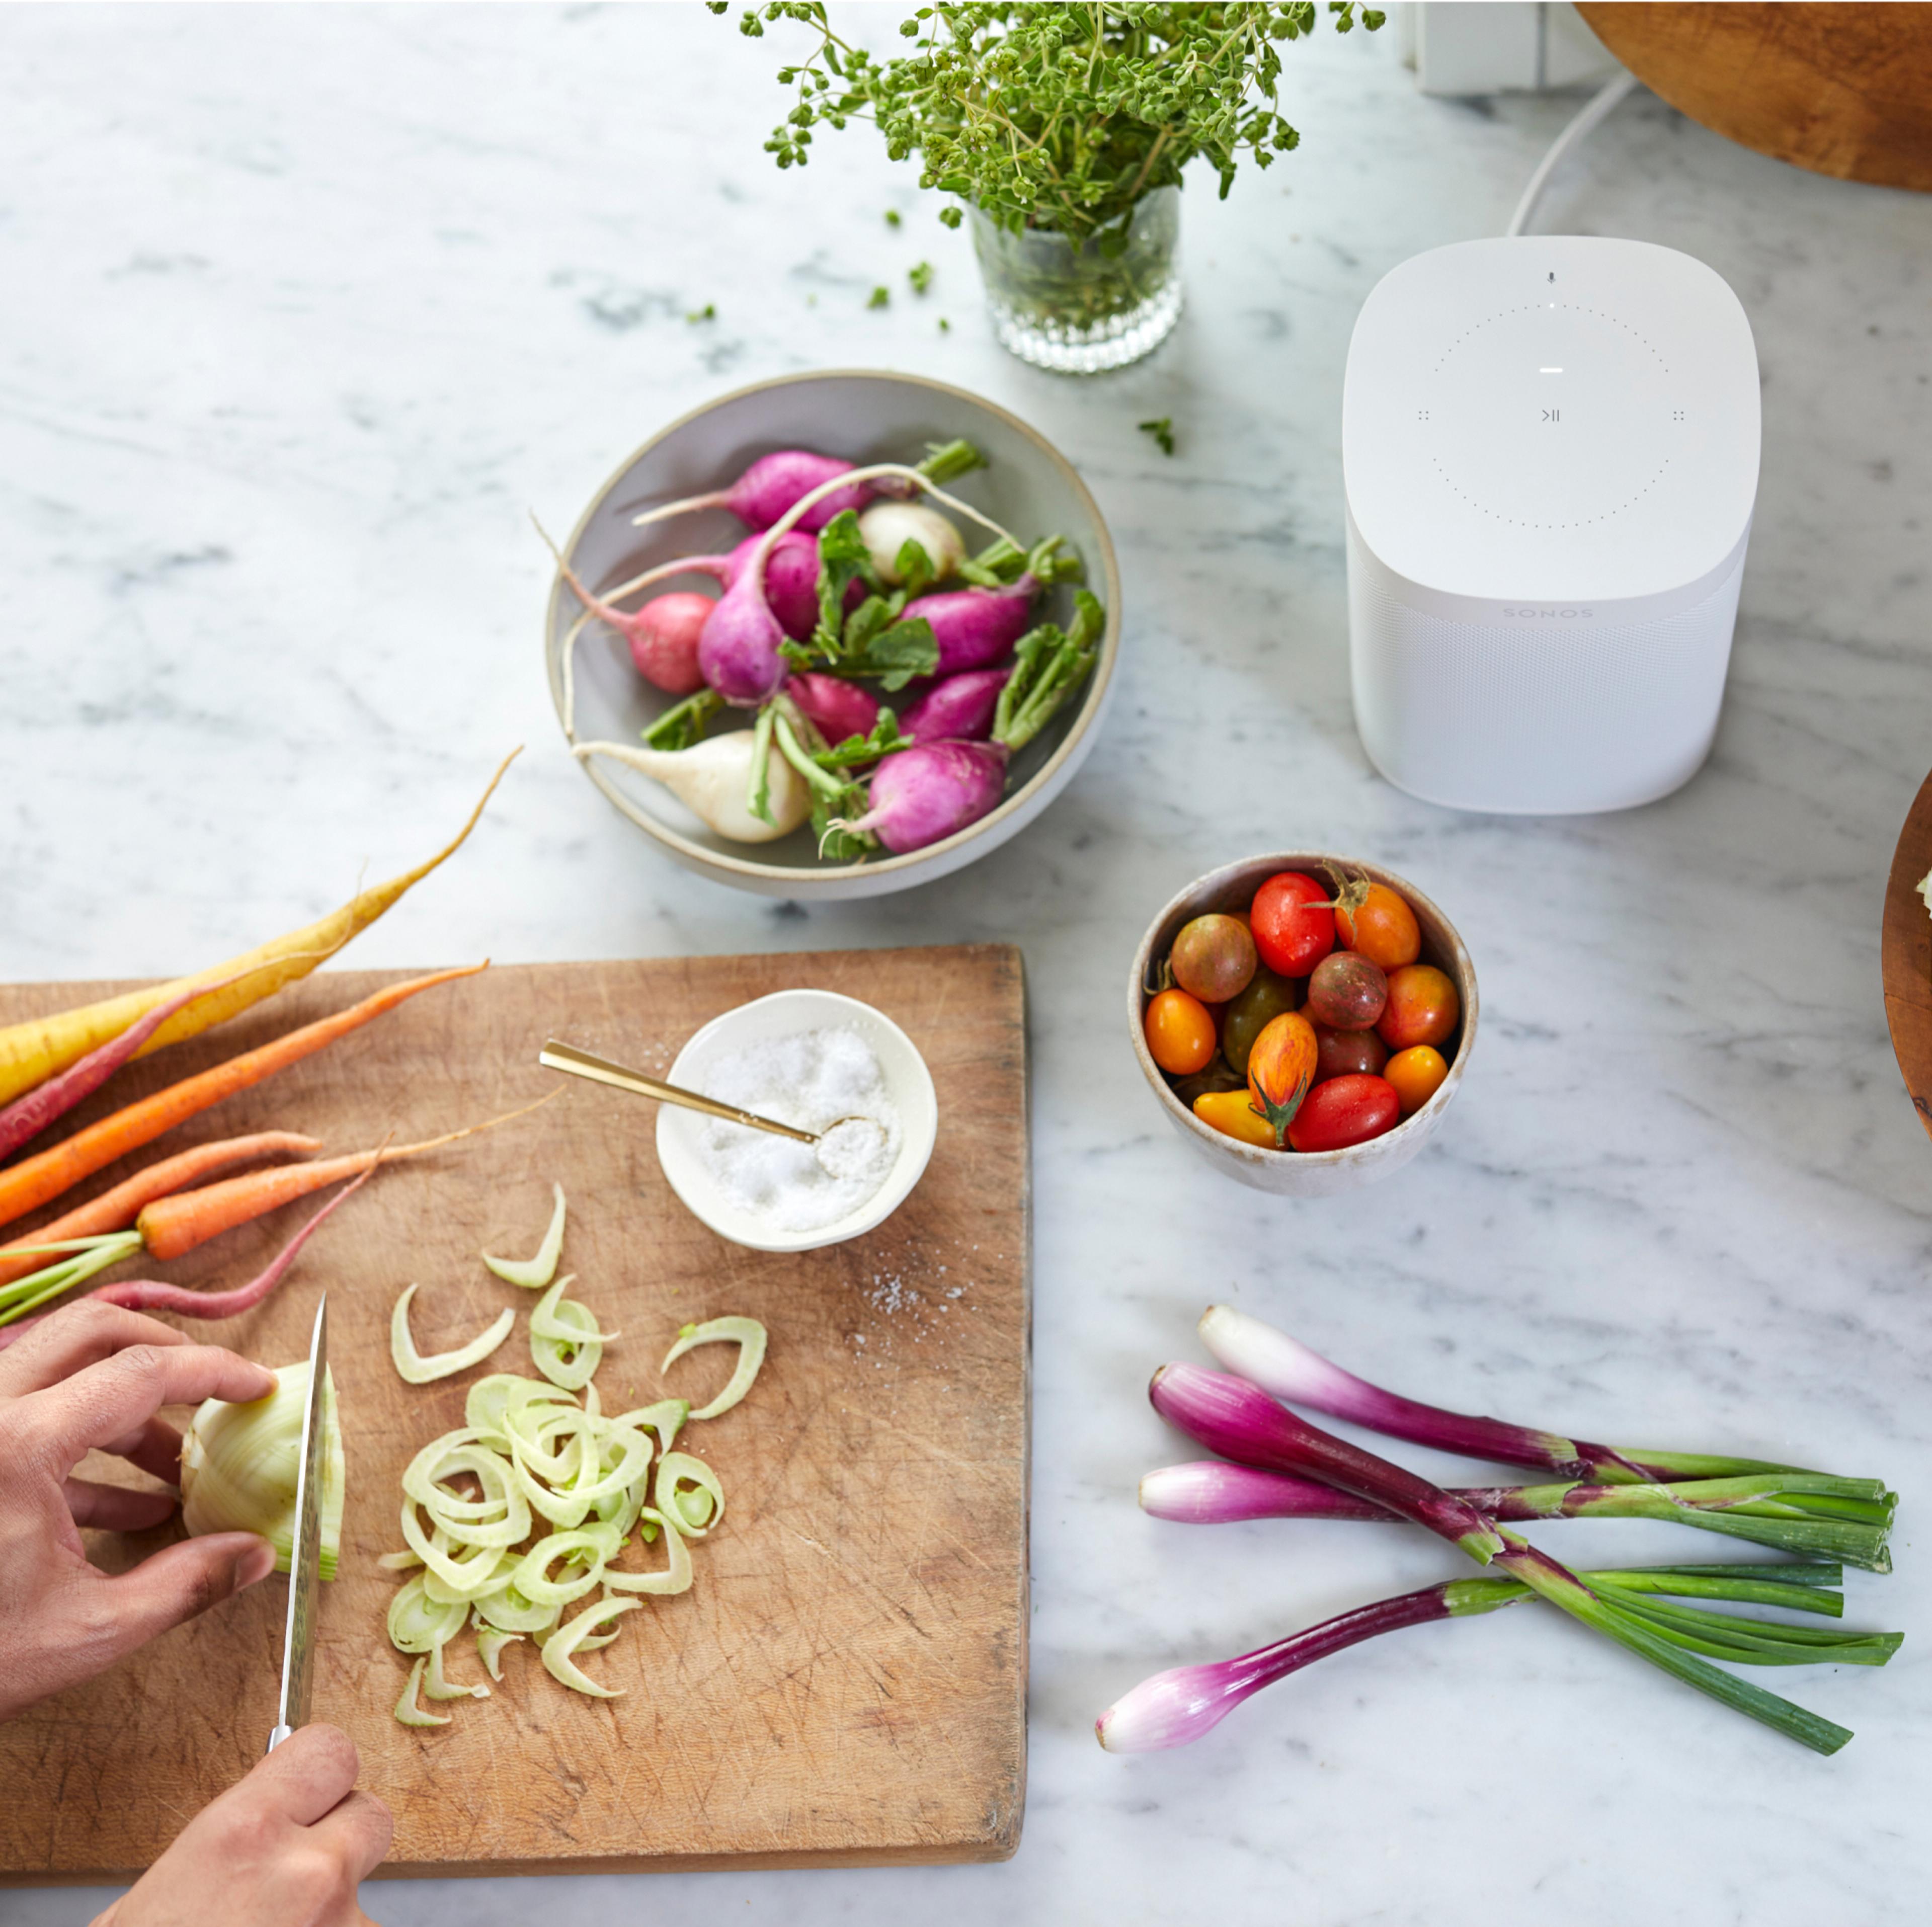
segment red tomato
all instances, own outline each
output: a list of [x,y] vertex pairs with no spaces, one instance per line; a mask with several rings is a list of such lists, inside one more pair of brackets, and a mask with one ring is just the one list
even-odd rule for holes
[[1398,1123],[1400,1106],[1396,1089],[1384,1078],[1373,1075],[1349,1074],[1328,1079],[1310,1089],[1287,1130],[1289,1145],[1299,1152],[1326,1151],[1359,1144],[1383,1134]]
[[1340,1031],[1317,1022],[1314,1027],[1318,1047],[1315,1080],[1318,1082],[1348,1074],[1381,1074],[1390,1058],[1387,1048],[1374,1030]]
[[1168,989],[1156,995],[1147,1005],[1144,1026],[1148,1049],[1159,1067],[1172,1076],[1191,1076],[1204,1070],[1214,1057],[1217,1045],[1214,1021],[1208,1008],[1183,989]]
[[1420,1045],[1440,1046],[1454,1034],[1460,1016],[1460,1001],[1453,983],[1444,971],[1429,965],[1409,964],[1389,973],[1387,1003],[1376,1028],[1392,1052]]
[[1301,872],[1285,872],[1270,878],[1259,887],[1252,903],[1250,917],[1252,937],[1262,962],[1280,976],[1305,977],[1334,947],[1336,928],[1328,890],[1317,880]]

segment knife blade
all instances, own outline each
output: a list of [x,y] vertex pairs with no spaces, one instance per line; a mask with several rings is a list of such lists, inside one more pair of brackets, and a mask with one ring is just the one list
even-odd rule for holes
[[310,1355],[310,1379],[299,1445],[295,1518],[278,1721],[268,1739],[266,1751],[272,1751],[308,1720],[311,1699],[313,1638],[320,1585],[320,1517],[324,1433],[323,1401],[326,1377],[326,1292],[317,1307]]

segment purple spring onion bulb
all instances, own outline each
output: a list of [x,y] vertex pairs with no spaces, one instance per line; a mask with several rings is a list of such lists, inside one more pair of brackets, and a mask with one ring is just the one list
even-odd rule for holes
[[[1094,1727],[1100,1745],[1112,1752],[1142,1752],[1178,1747],[1199,1739],[1254,1693],[1310,1664],[1381,1634],[1452,1616],[1450,1598],[1455,1587],[1482,1586],[1479,1582],[1448,1582],[1362,1607],[1233,1659],[1166,1670],[1140,1682],[1100,1715]],[[1528,1596],[1528,1592],[1504,1586],[1494,1604],[1504,1606]]]
[[1614,1484],[1798,1471],[1803,1469],[1755,1460],[1624,1450],[1483,1417],[1453,1412],[1398,1396],[1344,1370],[1277,1328],[1231,1307],[1216,1304],[1204,1313],[1198,1328],[1204,1344],[1218,1363],[1274,1396],[1412,1442],[1473,1457],[1550,1470],[1562,1476]]
[[984,741],[991,734],[1001,692],[1014,672],[1010,665],[994,668],[970,670],[941,679],[908,707],[898,723],[902,734],[916,744],[946,740]]
[[998,743],[940,741],[896,752],[883,758],[869,782],[868,809],[861,817],[834,826],[854,835],[869,833],[895,854],[925,848],[969,827],[995,808],[1004,793],[1008,752]]
[[815,672],[794,673],[786,686],[786,692],[830,745],[837,745],[852,735],[869,737],[877,722],[880,705],[877,698],[861,686],[846,678]]
[[1031,574],[1023,574],[1011,584],[997,589],[974,587],[922,596],[906,603],[901,620],[924,620],[930,625],[938,653],[936,673],[942,677],[989,666],[1008,655],[1029,626],[1032,604],[1042,585]]
[[1145,1475],[1139,1484],[1139,1504],[1150,1515],[1180,1523],[1211,1524],[1286,1517],[1389,1522],[1396,1517],[1385,1508],[1312,1480],[1247,1466],[1215,1461],[1199,1461],[1160,1469]]
[[1394,1511],[1458,1545],[1479,1563],[1487,1564],[1504,1544],[1490,1520],[1475,1508],[1399,1467],[1309,1425],[1244,1380],[1184,1363],[1160,1367],[1150,1383],[1149,1399],[1162,1416],[1210,1448],[1245,1464],[1314,1478]]

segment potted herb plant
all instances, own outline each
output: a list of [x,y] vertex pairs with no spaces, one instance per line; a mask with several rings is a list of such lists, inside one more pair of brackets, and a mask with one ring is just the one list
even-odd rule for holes
[[[1319,17],[1314,0],[1284,5],[957,4],[952,0],[919,8],[898,29],[916,48],[890,60],[878,59],[835,32],[821,0],[772,0],[743,11],[740,30],[756,38],[768,24],[789,19],[818,32],[818,45],[778,77],[796,91],[796,104],[766,145],[781,168],[806,164],[814,128],[872,120],[896,161],[919,155],[921,185],[957,198],[940,216],[951,227],[968,219],[998,339],[1022,359],[1052,369],[1091,373],[1124,365],[1150,352],[1174,326],[1184,299],[1178,265],[1180,186],[1186,164],[1202,157],[1215,169],[1225,198],[1244,155],[1261,168],[1298,144],[1299,134],[1277,110],[1281,44],[1312,34]],[[1356,24],[1358,7],[1332,0],[1326,8],[1340,32]],[[1372,31],[1384,15],[1364,7],[1358,18]]]

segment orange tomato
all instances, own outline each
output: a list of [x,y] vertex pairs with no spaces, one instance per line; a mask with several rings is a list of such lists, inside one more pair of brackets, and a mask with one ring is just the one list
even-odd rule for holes
[[1453,983],[1444,972],[1430,965],[1411,963],[1389,974],[1388,1001],[1376,1029],[1393,1052],[1400,1052],[1416,1045],[1440,1045],[1454,1033],[1460,1017],[1460,1001]]
[[1386,971],[1415,962],[1420,952],[1420,932],[1412,909],[1400,894],[1380,883],[1372,883],[1363,903],[1354,912],[1338,909],[1335,913],[1336,930],[1342,947],[1365,956]]
[[1318,1055],[1317,1039],[1312,1024],[1300,1013],[1290,1011],[1278,1014],[1264,1026],[1251,1046],[1247,1062],[1248,1085],[1255,1106],[1269,1127],[1276,1148],[1282,1148],[1287,1129],[1306,1096],[1314,1077]]
[[1144,1025],[1149,1050],[1160,1068],[1172,1076],[1190,1076],[1203,1070],[1212,1059],[1218,1044],[1214,1016],[1202,1002],[1184,990],[1172,989],[1159,993],[1148,1004]]
[[1220,1133],[1259,1147],[1276,1149],[1276,1133],[1264,1117],[1255,1110],[1250,1092],[1244,1088],[1235,1091],[1204,1094],[1196,1099],[1192,1107],[1196,1115]]
[[1390,1058],[1381,1074],[1396,1089],[1403,1116],[1412,1115],[1432,1097],[1447,1077],[1449,1066],[1440,1052],[1429,1045],[1417,1045],[1402,1050]]

